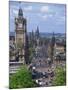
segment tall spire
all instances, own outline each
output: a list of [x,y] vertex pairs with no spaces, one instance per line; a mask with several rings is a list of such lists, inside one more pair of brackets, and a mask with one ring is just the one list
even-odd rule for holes
[[35,33],[37,38],[39,38],[39,27],[37,25],[36,33]]
[[18,16],[21,17],[23,17],[23,12],[21,8],[19,8]]
[[39,30],[39,27],[37,25],[37,30]]
[[18,15],[19,17],[23,17],[23,12],[21,6],[21,1],[19,1],[19,10]]

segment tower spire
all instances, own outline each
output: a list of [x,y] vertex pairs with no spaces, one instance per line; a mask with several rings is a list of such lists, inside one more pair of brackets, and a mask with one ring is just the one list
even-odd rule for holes
[[23,17],[23,12],[21,6],[21,1],[19,1],[19,10],[18,15],[19,17]]

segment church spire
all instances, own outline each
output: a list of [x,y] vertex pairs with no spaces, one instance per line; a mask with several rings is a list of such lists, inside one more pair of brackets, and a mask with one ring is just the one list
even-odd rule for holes
[[37,38],[39,38],[39,27],[37,25],[36,33],[35,33]]

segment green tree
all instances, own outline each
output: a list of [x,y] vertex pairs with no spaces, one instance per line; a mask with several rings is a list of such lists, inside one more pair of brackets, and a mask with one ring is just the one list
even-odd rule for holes
[[66,85],[66,72],[63,68],[59,67],[57,69],[56,67],[55,74],[56,76],[55,77],[52,83],[53,83],[54,86],[61,86]]
[[17,88],[23,88],[36,87],[36,85],[35,81],[32,80],[32,76],[30,71],[25,67],[27,66],[23,66],[23,68],[21,68],[18,72],[14,74],[9,77],[9,87],[10,89]]

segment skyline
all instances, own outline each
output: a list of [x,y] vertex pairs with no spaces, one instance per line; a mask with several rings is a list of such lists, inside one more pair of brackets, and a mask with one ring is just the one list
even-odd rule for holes
[[22,2],[20,3],[17,1],[18,2],[14,1],[10,1],[9,4],[10,9],[9,10],[9,14],[10,18],[8,19],[10,19],[9,24],[10,22],[10,32],[14,32],[15,28],[15,23],[14,25],[15,20],[14,22],[15,19],[13,18],[17,17],[19,8],[22,8],[23,12],[23,16],[27,19],[27,32],[31,32],[32,30],[35,31],[38,25],[39,29],[40,32],[44,32],[53,33],[51,32],[60,33],[65,33],[66,29],[65,31],[66,24],[65,26],[66,18],[66,5],[64,4],[57,4],[43,3],[38,3],[26,2]]

